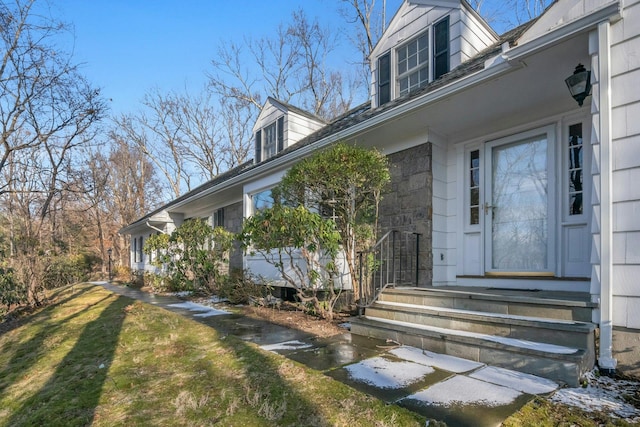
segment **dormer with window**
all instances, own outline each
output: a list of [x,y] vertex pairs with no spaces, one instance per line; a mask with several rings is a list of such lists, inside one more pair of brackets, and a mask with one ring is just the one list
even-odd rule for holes
[[326,125],[323,120],[311,114],[273,98],[269,97],[262,109],[254,126],[253,131],[255,146],[255,163],[259,163],[270,158]]
[[371,54],[372,84],[371,90],[373,108],[379,106],[423,87],[446,74],[490,45],[496,42],[498,37],[483,19],[463,0],[405,0]]

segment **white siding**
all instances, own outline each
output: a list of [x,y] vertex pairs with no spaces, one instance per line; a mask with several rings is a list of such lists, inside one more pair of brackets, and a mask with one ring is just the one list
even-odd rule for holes
[[487,27],[482,23],[469,11],[462,7],[460,14],[460,28],[461,32],[459,40],[453,38],[452,43],[460,44],[460,51],[457,55],[452,55],[451,67],[453,68],[461,63],[466,61],[497,41],[495,37]]
[[255,124],[253,130],[254,135],[256,131],[265,127],[276,121],[280,117],[284,115],[286,111],[273,103],[269,99],[265,104]]
[[638,82],[640,78],[640,0],[624,1],[625,6],[623,19],[611,25],[611,43],[612,122],[613,193],[612,197],[613,207],[613,301],[614,325],[631,328],[640,328],[640,241],[640,162],[640,92]]
[[285,119],[285,130],[284,134],[285,144],[285,148],[294,144],[326,125],[321,122],[312,120],[308,117],[290,111]]
[[455,149],[453,157],[446,141],[440,141],[431,134],[432,150],[433,200],[433,286],[455,284],[456,278],[456,267],[458,255],[455,242],[456,234],[456,176]]

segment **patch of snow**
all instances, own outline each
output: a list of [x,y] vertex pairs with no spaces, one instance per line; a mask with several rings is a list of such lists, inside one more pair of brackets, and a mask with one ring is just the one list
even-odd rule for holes
[[222,310],[214,309],[210,307],[204,305],[198,304],[191,302],[184,302],[182,303],[168,304],[169,307],[181,308],[196,312],[203,312],[193,316],[200,317],[208,317],[218,315],[229,314],[229,312]]
[[557,389],[559,385],[549,379],[543,378],[533,375],[492,366],[487,366],[469,375],[470,377],[494,384],[504,386],[530,394],[542,394],[549,393]]
[[216,295],[213,295],[206,301],[214,304],[217,303],[228,302],[228,300],[227,298],[223,298]]
[[209,310],[205,312],[199,313],[192,315],[195,317],[204,318],[221,315],[228,314],[230,314],[228,312],[221,310],[213,309],[209,309]]
[[511,338],[471,332],[421,325],[412,323],[386,319],[376,318],[375,320],[379,322],[410,327],[438,333],[439,334],[446,334],[454,336],[469,337],[516,347],[550,353],[559,354],[574,354],[578,352],[578,349],[574,348],[551,344],[530,341]]
[[173,292],[168,294],[170,295],[180,297],[186,297],[191,295],[192,293],[192,291],[180,291],[178,292]]
[[408,361],[396,361],[381,357],[376,357],[345,367],[351,379],[358,382],[366,383],[379,388],[383,388],[399,389],[421,380],[425,376],[436,371],[432,367],[423,365]]
[[475,379],[464,376],[457,375],[442,382],[440,382],[426,389],[406,397],[405,400],[413,400],[429,405],[448,407],[455,405],[481,405],[489,407],[494,407],[507,405],[513,402],[522,394],[518,391],[510,388],[488,383]]
[[431,366],[450,372],[457,373],[467,372],[485,365],[484,364],[448,355],[439,354],[409,346],[403,346],[392,350],[388,352],[402,359],[410,361],[424,365]]
[[346,322],[338,324],[338,328],[339,327],[349,330],[351,329],[351,323],[349,322]]
[[285,342],[261,346],[261,348],[269,351],[286,350],[294,350],[310,348],[314,345],[297,340],[293,340],[291,341],[287,341]]
[[634,394],[640,387],[640,383],[631,381],[615,380],[605,376],[597,376],[594,370],[587,374],[585,379],[589,382],[586,388],[568,388],[559,390],[549,399],[553,402],[571,406],[577,407],[587,412],[600,411],[608,413],[612,416],[617,418],[621,418],[630,423],[640,423],[640,409],[637,408],[623,401],[620,396],[624,394]]

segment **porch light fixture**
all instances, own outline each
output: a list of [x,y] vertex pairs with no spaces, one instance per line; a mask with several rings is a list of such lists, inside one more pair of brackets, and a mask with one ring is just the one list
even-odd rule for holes
[[591,91],[590,75],[590,71],[585,69],[583,65],[579,63],[576,67],[572,75],[565,79],[565,82],[573,98],[578,102],[579,106],[582,106],[585,98],[590,95]]

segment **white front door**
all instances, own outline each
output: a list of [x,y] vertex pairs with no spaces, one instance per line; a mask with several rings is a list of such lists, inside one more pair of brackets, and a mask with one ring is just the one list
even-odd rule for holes
[[533,276],[552,275],[554,271],[553,257],[555,236],[553,223],[555,192],[553,146],[553,128],[549,127],[490,142],[485,145],[485,196],[481,211],[484,215],[485,265],[485,273],[489,275],[508,275]]

